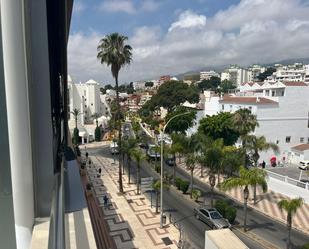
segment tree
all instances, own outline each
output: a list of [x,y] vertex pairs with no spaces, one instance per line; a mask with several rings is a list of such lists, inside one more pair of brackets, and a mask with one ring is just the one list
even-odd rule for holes
[[172,120],[171,121],[166,129],[167,134],[168,133],[177,132],[185,133],[187,129],[193,126],[194,125],[194,121],[196,117],[196,111],[191,109],[184,106],[178,106],[172,111],[167,114],[165,118],[165,122],[166,122],[175,116],[186,112],[191,111],[190,113],[177,117]]
[[257,78],[259,81],[263,81],[269,76],[271,76],[275,71],[276,73],[276,68],[270,67],[268,68],[267,68],[265,72],[261,73],[257,76]]
[[134,151],[137,144],[137,140],[133,138],[128,138],[130,139],[124,139],[122,142],[122,156],[123,172],[124,170],[125,160],[125,156],[127,160],[126,161],[128,168],[128,182],[130,185],[131,175],[131,163],[132,151]]
[[198,85],[199,90],[201,91],[206,90],[217,91],[219,84],[220,86],[221,80],[219,77],[213,76],[208,80],[202,80]]
[[257,168],[250,170],[247,169],[242,166],[241,168],[240,166],[239,176],[235,177],[231,177],[223,181],[219,186],[221,190],[225,191],[229,190],[233,188],[242,187],[244,187],[244,191],[243,189],[244,195],[244,231],[247,231],[247,206],[249,195],[249,186],[252,186],[257,185],[262,187],[264,193],[265,192],[267,191],[267,183],[265,179],[265,175],[266,175],[265,171],[262,170]]
[[95,113],[91,116],[95,119],[96,123],[95,134],[95,141],[100,141],[101,139],[101,129],[98,125],[98,118],[101,116],[97,113]]
[[191,153],[187,155],[185,162],[187,169],[190,170],[191,179],[190,180],[191,189],[190,193],[190,197],[192,200],[193,189],[194,179],[193,174],[195,167],[196,158],[194,154],[192,153]]
[[230,89],[231,90],[232,90],[236,88],[235,84],[232,82],[228,80],[223,80],[220,85],[220,92],[223,93],[228,93]]
[[[161,186],[161,181],[159,180],[155,180],[152,185],[153,189],[155,190],[156,196],[156,213],[160,212],[158,211],[159,207],[159,196],[161,193],[160,194]],[[169,187],[169,185],[167,183],[163,182],[163,187],[164,189],[168,189]]]
[[207,149],[206,153],[205,157],[206,156],[205,160],[208,168],[209,168],[210,172],[209,173],[209,181],[211,188],[211,207],[213,207],[213,199],[215,183],[216,183],[215,173],[219,173],[221,169],[221,163],[223,154],[222,151],[223,142],[222,139],[215,140],[211,147]]
[[239,133],[236,131],[232,125],[232,120],[233,114],[232,114],[228,112],[221,112],[221,113],[211,116],[206,116],[205,118],[201,119],[200,124],[198,130],[200,132],[206,136],[211,138],[214,140],[222,138],[224,142],[224,145],[234,145],[236,141],[237,141],[239,137]]
[[224,146],[223,148],[222,167],[223,171],[230,177],[234,175],[237,171],[237,174],[241,165],[242,159],[243,158],[242,151],[238,148],[234,146]]
[[131,151],[131,154],[136,162],[137,166],[137,194],[140,194],[140,187],[141,181],[140,170],[141,162],[146,158],[144,154],[145,153],[143,153],[139,150],[137,149],[135,149]]
[[149,87],[150,88],[154,86],[154,83],[150,81],[146,82],[145,83],[145,87]]
[[291,238],[292,220],[293,216],[297,211],[297,209],[301,207],[303,204],[303,199],[299,198],[295,199],[289,200],[286,199],[282,200],[277,204],[280,210],[285,210],[287,213],[287,224],[288,234],[287,245],[287,249],[290,249],[291,247]]
[[[247,149],[249,151],[254,162],[254,166],[257,167],[258,165],[258,161],[260,157],[259,153],[263,151],[267,151],[270,149],[272,149],[276,154],[279,150],[279,148],[276,144],[267,142],[265,137],[263,136],[257,137],[253,135],[247,135],[244,139],[245,142],[244,143],[246,147],[246,151]],[[256,204],[256,184],[254,187],[254,204]]]
[[[113,78],[115,79],[116,93],[117,114],[119,114],[115,116],[120,116],[119,88],[118,81],[118,77],[120,69],[126,65],[131,63],[132,59],[132,46],[125,44],[128,39],[128,37],[121,35],[117,33],[113,33],[108,35],[101,39],[97,48],[98,52],[97,57],[100,60],[101,64],[106,64],[107,66],[111,66],[111,70]],[[123,193],[122,173],[121,166],[121,160],[119,160],[119,189],[120,193]],[[120,119],[118,123],[119,139],[118,137],[119,144],[119,148],[121,148],[121,124]]]
[[81,114],[80,110],[75,108],[71,113],[73,114],[75,121],[75,127],[73,131],[73,144],[76,145],[78,144],[79,135],[79,131],[77,125],[78,116]]

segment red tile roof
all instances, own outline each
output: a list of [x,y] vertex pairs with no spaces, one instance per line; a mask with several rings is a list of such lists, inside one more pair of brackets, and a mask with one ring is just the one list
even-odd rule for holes
[[223,96],[223,99],[219,101],[222,103],[240,103],[257,104],[277,104],[277,102],[266,98],[260,97],[247,97],[229,96]]
[[309,144],[300,144],[298,145],[290,148],[295,150],[302,151],[309,150]]
[[286,81],[282,83],[285,84],[287,86],[308,86],[306,83],[302,82],[296,82],[290,81]]

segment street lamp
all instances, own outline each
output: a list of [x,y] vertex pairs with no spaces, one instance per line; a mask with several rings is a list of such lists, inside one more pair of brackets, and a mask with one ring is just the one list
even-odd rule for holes
[[189,114],[192,112],[186,112],[184,113],[178,114],[169,119],[165,125],[164,125],[163,129],[160,130],[161,144],[161,170],[160,175],[161,173],[160,192],[161,192],[160,199],[160,203],[161,207],[160,212],[160,228],[163,228],[163,135],[165,131],[166,128],[171,121],[177,117]]

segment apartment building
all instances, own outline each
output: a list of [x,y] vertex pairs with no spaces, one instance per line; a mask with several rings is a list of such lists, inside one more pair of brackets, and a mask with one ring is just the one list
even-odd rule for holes
[[[301,144],[309,143],[309,86],[303,82],[277,82],[272,84],[268,83],[262,84],[255,83],[247,86],[248,88],[234,94],[220,97],[209,94],[205,102],[205,115],[213,115],[219,112],[234,112],[240,109],[245,108],[249,109],[252,113],[256,115],[259,124],[254,133],[257,136],[265,136],[268,142],[272,142],[278,145],[280,149],[279,155],[275,155],[280,162],[289,160],[291,147]],[[269,163],[270,157],[274,156],[272,150],[261,154],[261,159]]]
[[256,78],[260,75],[258,74],[264,73],[266,71],[266,67],[260,66],[262,65],[255,64],[251,66],[248,69],[248,82],[254,82],[258,81],[258,78]]
[[309,83],[309,65],[304,65],[300,63],[293,63],[295,64],[285,66],[278,64],[275,65],[276,71],[272,75],[267,78],[267,80],[271,82],[274,81],[295,81]]
[[220,77],[220,74],[212,70],[210,71],[206,71],[200,72],[200,80],[208,80],[212,77]]
[[238,67],[240,66],[235,65],[231,65],[230,67],[224,70],[221,74],[221,81],[226,80],[228,80],[232,82],[238,87],[243,83],[248,82],[248,70]]

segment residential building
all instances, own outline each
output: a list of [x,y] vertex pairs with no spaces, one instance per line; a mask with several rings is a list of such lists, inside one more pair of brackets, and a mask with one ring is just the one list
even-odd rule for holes
[[264,73],[266,71],[266,67],[264,67],[260,65],[255,64],[255,65],[250,66],[248,69],[248,82],[254,82],[258,81],[258,78],[257,78],[259,74]]
[[220,77],[220,74],[212,70],[210,71],[204,71],[200,72],[200,80],[208,80],[212,77]]
[[159,80],[159,86],[166,82],[171,80],[171,76],[169,75],[163,75],[165,76],[161,76]]
[[230,67],[224,70],[221,74],[221,81],[226,80],[228,80],[232,82],[238,87],[243,83],[246,82],[248,82],[248,70],[238,67],[240,66],[235,65],[231,65]]
[[[309,86],[302,82],[279,82],[271,84],[267,82],[263,84],[255,83],[247,86],[252,88],[221,97],[211,95],[206,99],[205,106],[205,115],[213,115],[219,112],[234,112],[240,109],[245,108],[249,109],[252,113],[256,115],[260,126],[255,129],[254,135],[258,136],[265,136],[268,142],[272,142],[278,145],[280,149],[279,155],[275,155],[278,161],[286,162],[289,156],[291,147],[304,143],[309,143],[309,91]],[[261,154],[261,159],[269,163],[270,157],[274,156],[272,150]]]
[[298,81],[302,82],[309,83],[309,65],[304,65],[300,63],[294,63],[293,65],[289,65],[285,66],[278,64],[275,65],[277,71],[273,73],[273,75],[268,78],[268,81]]

